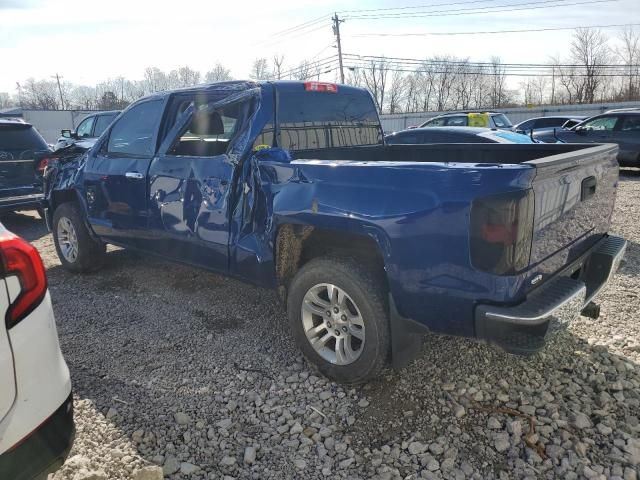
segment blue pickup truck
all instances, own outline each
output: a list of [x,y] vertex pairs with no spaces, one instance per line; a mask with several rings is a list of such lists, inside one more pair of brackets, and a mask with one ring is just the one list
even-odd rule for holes
[[105,259],[105,244],[118,245],[211,270],[278,291],[286,305],[290,331],[306,357],[325,375],[340,382],[359,383],[377,376],[388,363],[399,368],[418,354],[426,331],[483,339],[514,353],[530,354],[542,348],[548,332],[583,313],[597,314],[593,298],[616,270],[626,247],[625,240],[608,234],[618,179],[615,145],[513,144],[386,145],[372,97],[363,89],[326,83],[281,81],[259,83],[238,81],[219,83],[152,95],[133,103],[116,119],[87,153],[50,162],[45,175],[46,215],[62,265],[74,273],[98,269]]

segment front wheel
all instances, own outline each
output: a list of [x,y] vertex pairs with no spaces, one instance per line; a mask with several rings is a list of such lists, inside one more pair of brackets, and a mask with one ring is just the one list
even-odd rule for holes
[[290,325],[294,338],[306,357],[322,374],[335,381],[352,384],[365,382],[378,376],[388,363],[390,347],[390,339],[387,303],[381,275],[360,265],[352,259],[319,258],[311,261],[303,266],[296,275],[289,286],[287,306]]
[[94,239],[91,235],[84,221],[76,204],[72,203],[63,203],[54,211],[52,230],[55,245],[58,256],[62,264],[66,269],[75,273],[82,273],[96,270],[103,265],[106,248],[104,244]]

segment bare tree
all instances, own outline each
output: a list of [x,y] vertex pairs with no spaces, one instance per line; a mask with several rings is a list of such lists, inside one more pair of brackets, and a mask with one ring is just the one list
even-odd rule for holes
[[249,75],[251,79],[256,80],[268,80],[274,77],[269,68],[268,62],[266,58],[259,58],[254,61],[250,75]]
[[6,92],[0,92],[0,109],[8,108],[9,107],[13,106],[13,103],[8,93]]
[[178,83],[180,87],[186,87],[195,85],[200,83],[200,72],[194,70],[187,66],[183,66],[178,69]]
[[306,80],[312,76],[312,70],[310,62],[307,60],[303,60],[298,66],[295,70],[293,70],[290,76],[294,79],[299,80]]
[[612,56],[605,36],[600,30],[589,28],[579,28],[575,31],[570,51],[571,55],[571,60],[580,66],[579,70],[582,77],[582,90],[583,94],[581,100],[587,103],[593,103],[596,97],[597,93],[603,82],[602,68]]
[[223,81],[227,81],[232,79],[231,73],[229,69],[225,68],[223,65],[218,62],[214,66],[211,70],[206,73],[205,78],[205,82],[209,83]]
[[279,80],[282,79],[282,67],[284,60],[284,55],[274,55],[273,60],[274,67],[273,72],[275,78]]
[[501,59],[495,56],[490,58],[490,69],[489,73],[492,77],[490,98],[491,100],[491,107],[496,108],[504,106],[508,101],[506,93],[506,72],[504,67],[501,63]]
[[408,85],[407,78],[403,72],[396,70],[391,74],[391,82],[389,86],[387,95],[388,101],[387,111],[392,114],[395,113],[400,113],[402,110],[402,104],[405,100]]
[[383,58],[379,60],[371,60],[367,66],[362,69],[362,77],[364,86],[371,92],[378,111],[382,111],[385,105],[385,95],[387,87],[387,79],[389,71],[389,66],[387,60]]
[[621,45],[614,49],[615,54],[624,64],[628,72],[626,82],[626,100],[632,100],[640,97],[640,32],[633,27],[629,26],[621,31],[619,38]]

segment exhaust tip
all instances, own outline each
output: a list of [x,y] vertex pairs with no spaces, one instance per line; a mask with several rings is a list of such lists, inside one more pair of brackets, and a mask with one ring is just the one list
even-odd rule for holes
[[598,319],[600,315],[600,305],[593,302],[589,302],[581,311],[581,315],[594,319]]

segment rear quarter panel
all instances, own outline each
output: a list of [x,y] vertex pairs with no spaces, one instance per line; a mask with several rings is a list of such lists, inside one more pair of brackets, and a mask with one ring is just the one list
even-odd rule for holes
[[526,165],[457,164],[452,163],[367,162],[298,160],[290,163],[262,161],[255,167],[264,197],[265,227],[239,239],[236,270],[244,276],[252,276],[257,269],[251,266],[252,250],[265,263],[274,263],[271,254],[279,226],[286,224],[308,225],[370,236],[376,241],[384,260],[390,288],[401,315],[417,320],[435,331],[473,335],[472,315],[475,302],[483,298],[505,299],[517,292],[518,282],[509,277],[498,278],[474,270],[470,265],[468,228],[470,204],[474,198],[506,191],[529,188],[536,169]]

